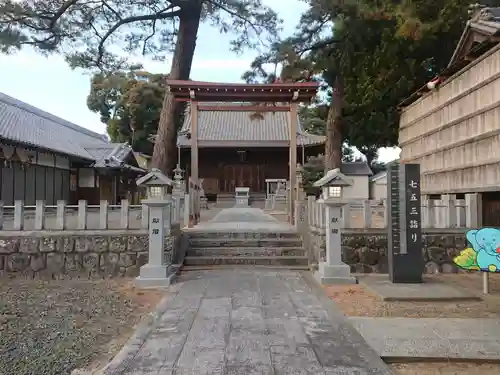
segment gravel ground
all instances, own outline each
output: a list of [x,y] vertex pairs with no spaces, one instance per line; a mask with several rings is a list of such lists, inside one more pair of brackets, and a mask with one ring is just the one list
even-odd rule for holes
[[[395,317],[430,318],[500,318],[500,275],[490,275],[490,288],[491,294],[487,296],[481,294],[482,286],[482,276],[478,274],[456,274],[454,275],[439,275],[425,276],[428,278],[440,280],[454,285],[458,285],[468,290],[481,295],[483,301],[457,302],[383,302],[373,293],[361,284],[348,286],[330,286],[324,288],[330,298],[335,301],[347,316]],[[452,363],[416,363],[392,364],[390,365],[396,375],[500,375],[500,364]]]
[[[330,298],[335,301],[347,316],[387,317],[438,318],[500,318],[500,274],[490,275],[490,295],[482,295],[483,301],[443,302],[384,302],[375,294],[361,284],[355,285],[338,285],[325,287],[325,291]],[[455,274],[453,275],[439,275],[427,276],[428,278],[437,279],[454,285],[458,285],[472,292],[480,294],[482,287],[481,274]]]
[[133,286],[130,279],[100,280],[95,281],[81,280],[34,281],[22,279],[0,280],[0,375],[70,375],[73,369],[98,366],[98,362],[107,362],[115,353],[131,334],[142,315],[153,309],[164,294],[156,290],[140,291]]
[[478,375],[476,374],[485,375],[496,375],[500,374],[500,364],[487,364],[465,363],[411,363],[407,364],[393,364],[391,367],[396,375]]

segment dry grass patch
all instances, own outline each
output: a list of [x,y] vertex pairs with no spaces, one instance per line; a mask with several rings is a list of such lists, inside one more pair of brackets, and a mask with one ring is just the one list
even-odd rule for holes
[[98,366],[112,358],[131,334],[135,326],[143,315],[154,308],[165,292],[153,290],[142,291],[135,288],[130,279],[98,280],[62,280],[38,281],[17,278],[9,280],[3,279],[0,284],[0,368],[4,374],[29,375],[69,375],[73,369]]
[[[437,318],[500,318],[500,274],[491,274],[490,279],[491,295],[482,295],[483,301],[429,302],[384,302],[373,292],[367,287],[362,284],[354,285],[337,285],[325,287],[325,292],[342,310],[346,316],[385,317]],[[473,274],[434,275],[426,278],[431,279],[436,279],[440,281],[461,287],[476,294],[480,294],[482,289],[482,276],[478,273]]]

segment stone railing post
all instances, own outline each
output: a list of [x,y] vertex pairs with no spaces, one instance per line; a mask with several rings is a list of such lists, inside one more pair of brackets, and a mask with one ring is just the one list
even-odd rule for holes
[[14,215],[13,230],[23,230],[24,228],[24,202],[20,200],[16,200],[14,203]]
[[40,230],[44,229],[45,208],[45,202],[42,200],[36,200],[35,207],[35,218],[34,229],[36,230]]
[[457,219],[456,200],[456,196],[454,195],[447,194],[442,197],[445,208],[445,228],[456,228],[457,226]]
[[349,202],[347,202],[347,203],[343,205],[341,209],[342,225],[343,228],[350,228],[351,226],[351,208]]
[[190,198],[190,194],[186,194],[184,195],[183,212],[183,224],[182,224],[184,227],[188,227],[190,222],[190,203],[191,205]]
[[372,217],[372,213],[371,202],[370,200],[363,200],[363,228],[371,228]]
[[66,202],[63,200],[58,200],[57,202],[56,217],[56,228],[54,229],[64,230],[66,225],[65,221],[66,217],[65,214]]
[[430,199],[426,199],[428,200],[422,201],[423,211],[426,213],[423,215],[426,219],[425,225],[422,225],[422,227],[427,228],[435,228],[436,226],[436,215],[435,204],[434,200]]
[[466,216],[466,228],[477,228],[481,227],[482,223],[482,206],[481,195],[477,193],[465,194]]
[[149,207],[146,205],[142,204],[141,211],[141,226],[142,228],[147,229],[149,225]]
[[77,224],[77,229],[81,230],[85,230],[86,229],[87,221],[87,201],[85,200],[79,200],[78,203]]
[[314,209],[315,197],[313,196],[308,196],[307,198],[307,202],[308,222],[309,228],[314,227]]
[[318,206],[319,226],[320,230],[324,231],[326,227],[325,222],[326,217],[325,216],[325,208],[321,204],[317,202]]
[[123,199],[122,201],[121,199],[120,216],[120,227],[123,229],[128,229],[129,227],[129,202],[127,199]]
[[107,229],[108,227],[108,206],[109,204],[107,200],[102,200],[100,201],[99,210],[99,229]]
[[466,213],[465,200],[460,199],[462,200],[456,200],[456,204],[455,209],[456,209],[457,227],[466,227]]
[[178,206],[178,199],[176,196],[172,196],[171,199],[171,224],[173,224],[177,223],[178,218],[177,214]]
[[172,224],[173,204],[172,200],[170,199],[165,207],[164,212],[164,222],[166,231],[165,235],[170,235],[171,233]]

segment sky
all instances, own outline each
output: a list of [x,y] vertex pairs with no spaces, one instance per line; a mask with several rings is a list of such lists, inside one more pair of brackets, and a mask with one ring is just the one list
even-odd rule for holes
[[[36,53],[28,47],[13,55],[0,55],[0,92],[4,93],[81,126],[102,134],[105,134],[105,125],[99,121],[99,115],[92,112],[86,107],[86,99],[90,89],[90,75],[80,70],[71,70],[61,56],[53,55],[46,58]],[[193,62],[191,77],[194,80],[220,82],[241,82],[241,75],[249,68],[250,64],[256,55],[256,51],[246,51],[240,55],[230,52],[230,44],[231,36],[222,34],[215,28],[205,24],[200,26],[196,50]],[[307,7],[303,1],[297,0],[262,0],[265,4],[271,6],[284,21],[282,36],[293,34],[301,14]],[[156,73],[168,73],[170,66],[170,61],[158,62],[144,57],[142,61],[146,70]],[[382,149],[379,156],[380,161],[391,161],[399,156],[399,149]]]

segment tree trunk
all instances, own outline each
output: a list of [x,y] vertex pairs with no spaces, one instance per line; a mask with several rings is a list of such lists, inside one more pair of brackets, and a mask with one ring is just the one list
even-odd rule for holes
[[[180,103],[176,102],[168,89],[163,102],[153,154],[152,163],[153,167],[160,169],[163,172],[170,175],[175,167],[177,157],[176,146],[177,132],[181,125],[180,123],[184,106]],[[188,8],[184,8],[180,18],[179,28],[176,45],[172,59],[171,69],[169,75],[169,79],[176,80],[188,80],[190,75],[192,63],[196,45],[197,36],[201,15],[201,0]]]
[[328,114],[326,125],[326,132],[325,159],[325,172],[332,169],[341,168],[342,160],[342,122],[343,94],[343,81],[342,77],[338,76],[335,81],[333,89],[332,100]]

